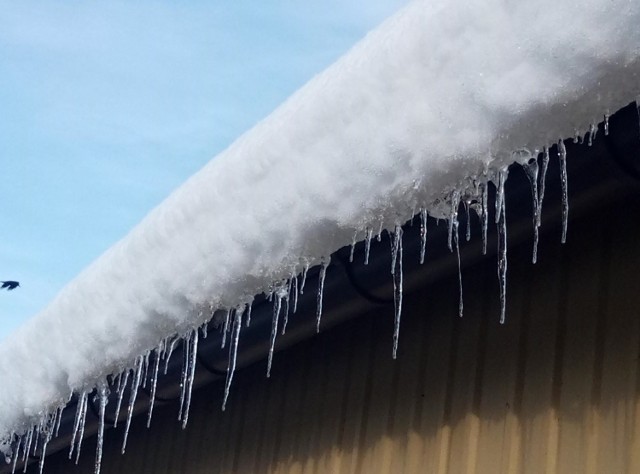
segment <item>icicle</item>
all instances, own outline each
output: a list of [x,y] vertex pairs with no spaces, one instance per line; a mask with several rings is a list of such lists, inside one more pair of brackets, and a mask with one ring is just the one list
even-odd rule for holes
[[68,458],[72,460],[73,453],[76,446],[76,439],[77,441],[77,446],[78,452],[80,449],[81,442],[83,434],[84,433],[80,433],[80,428],[84,426],[84,418],[86,415],[86,407],[87,395],[86,391],[81,393],[78,398],[76,412],[72,434],[72,436]]
[[[154,361],[152,377],[151,382],[151,389],[149,409],[147,419],[147,428],[151,427],[150,426],[154,407],[157,388],[157,384],[160,362],[161,354],[160,350],[156,350]],[[205,325],[202,327],[206,327],[206,323]],[[206,338],[206,334],[204,337]]]
[[538,180],[538,176],[539,168],[537,159],[535,159],[530,162],[522,165],[525,172],[530,183],[532,196],[533,222],[533,228],[534,236],[532,258],[534,265],[537,261],[537,250],[539,238],[538,223],[540,221],[539,214],[539,203]]
[[34,431],[33,442],[33,456],[37,456],[36,455],[38,444],[40,437],[40,424],[37,424]]
[[421,244],[420,251],[420,261],[419,259],[420,264],[424,264],[426,252],[427,233],[428,231],[427,226],[428,218],[428,214],[426,208],[421,208],[420,213],[420,218],[421,222],[420,231]]
[[19,457],[20,446],[21,448],[22,437],[18,437],[17,445],[16,446],[15,451],[13,454],[13,460],[12,469],[11,473],[14,474],[17,466],[17,462]]
[[396,225],[393,239],[392,251],[394,263],[394,267],[392,271],[394,291],[394,306],[395,310],[394,325],[393,346],[392,357],[396,360],[399,337],[400,323],[402,310],[403,292],[403,269],[402,265],[403,259],[403,247],[402,243],[403,231],[401,225]]
[[454,233],[453,238],[454,244],[457,256],[459,287],[459,317],[463,317],[463,288],[462,281],[461,262],[459,246],[459,222],[455,219],[453,231]]
[[378,242],[381,242],[382,238],[383,226],[384,222],[381,220],[378,232],[376,237]]
[[206,339],[208,336],[208,325],[209,324],[205,323],[200,327],[201,330],[203,339]]
[[293,308],[292,310],[294,315],[297,311],[298,297],[299,288],[298,287],[298,279],[296,274],[294,273],[292,277],[293,284],[292,293],[291,295],[293,299],[292,304],[293,304]]
[[190,348],[188,352],[189,354],[189,369],[187,381],[186,396],[184,409],[184,413],[182,419],[182,429],[186,428],[188,421],[193,386],[195,373],[197,351],[198,349],[198,330],[194,329],[187,343]]
[[305,285],[308,271],[309,267],[309,263],[307,262],[306,262],[303,268],[302,275],[302,279],[299,292],[301,296],[302,295],[304,290]]
[[279,318],[280,311],[281,307],[281,299],[279,296],[274,300],[273,309],[272,328],[270,340],[270,345],[268,357],[267,374],[267,378],[270,377],[270,373],[272,364],[274,350],[277,333]]
[[322,315],[323,303],[323,298],[324,286],[326,274],[328,263],[322,259],[321,266],[319,275],[318,290],[317,297],[316,320],[316,332],[319,333],[320,329],[320,324]]
[[550,159],[549,151],[548,147],[544,147],[542,160],[542,164],[540,172],[540,181],[538,202],[537,227],[541,227],[542,206],[545,194],[546,181],[546,177],[548,166]]
[[465,201],[466,222],[466,241],[469,242],[471,238],[471,234],[470,209],[470,205],[471,205],[470,201]]
[[558,144],[558,151],[560,164],[561,176],[562,198],[562,232],[561,243],[566,243],[569,207],[568,196],[568,184],[566,164],[566,155],[567,157],[566,147],[561,139]]
[[237,312],[236,315],[233,326],[227,373],[225,385],[225,389],[222,407],[223,412],[225,410],[236,366],[238,343],[239,345],[239,338],[242,324],[241,323],[241,313]]
[[101,382],[97,388],[97,394],[95,400],[99,401],[99,420],[97,438],[97,442],[96,455],[94,467],[94,474],[98,474],[100,473],[103,450],[105,416],[106,406],[108,402],[109,391],[106,382]]
[[47,447],[53,436],[57,422],[58,414],[59,409],[57,409],[53,414],[48,416],[42,420],[40,432],[44,434],[42,444],[42,448],[40,456],[39,469],[40,474],[43,474],[44,465],[46,457]]
[[130,395],[128,407],[127,412],[127,416],[123,441],[121,452],[123,455],[125,452],[127,440],[136,399],[138,390],[140,386],[142,371],[142,367],[143,357],[139,356],[136,361],[136,366],[134,372],[134,377],[130,391]]
[[487,249],[488,219],[488,183],[486,181],[480,184],[481,188],[481,213],[480,220],[481,218],[482,236],[482,251],[483,255],[486,255]]
[[450,198],[450,213],[448,221],[448,247],[450,251],[453,251],[453,241],[452,243],[454,223],[455,222],[457,226],[457,218],[460,196],[459,192],[456,190],[451,193]]
[[176,336],[172,341],[169,347],[165,360],[164,375],[166,375],[167,374],[169,362],[174,351],[175,347],[180,339],[180,338]]
[[55,426],[55,437],[58,437],[60,427],[62,418],[62,414],[64,410],[65,406],[64,404],[63,406],[59,407],[58,412],[58,414]]
[[26,472],[28,462],[29,458],[29,453],[31,448],[31,444],[33,439],[34,431],[35,427],[31,427],[27,432],[26,438],[24,446],[22,459],[24,463],[23,472]]
[[149,359],[150,351],[147,351],[144,356],[143,365],[142,386],[144,388],[146,388],[146,383],[148,376]]
[[500,288],[500,323],[504,325],[506,313],[506,299],[507,267],[507,237],[506,214],[505,200],[502,200],[500,216],[500,219],[497,225],[498,229],[498,276]]
[[181,373],[181,378],[180,387],[181,391],[180,398],[180,405],[178,413],[178,420],[181,421],[182,419],[186,394],[187,382],[189,366],[189,342],[186,334],[183,338],[183,361]]
[[357,229],[354,233],[352,240],[350,251],[350,255],[349,262],[352,263],[353,263],[355,248],[357,241],[357,237],[358,233]]
[[368,266],[369,260],[370,252],[372,236],[373,236],[373,231],[371,228],[367,227],[365,233],[365,257],[364,264]]
[[33,439],[34,433],[34,427],[31,427],[29,431],[27,433],[27,438],[25,442],[25,449],[23,452],[23,463],[24,461],[23,469],[23,473],[25,473],[27,469],[29,458],[29,453],[31,448],[31,444]]
[[251,303],[247,305],[247,310],[246,323],[246,327],[250,327],[251,320],[252,304],[253,303]]
[[282,335],[285,335],[288,322],[289,310],[289,305],[290,285],[290,281],[287,285],[287,289],[285,293],[283,287],[279,290],[281,294],[280,298],[284,301],[283,320]]
[[589,133],[588,146],[592,146],[593,142],[593,141],[595,138],[596,133],[597,129],[595,125],[593,124],[591,124],[589,129]]
[[226,314],[223,330],[223,332],[221,348],[225,348],[226,342],[226,337],[229,330],[229,327],[230,321],[232,317],[232,309],[229,309]]
[[121,375],[120,379],[122,383],[118,383],[118,387],[116,392],[118,396],[115,412],[114,419],[114,425],[113,423],[114,428],[117,427],[117,424],[120,412],[123,396],[125,391],[129,376],[129,370],[125,370],[127,371],[123,372],[124,376]]
[[86,415],[88,404],[88,394],[86,391],[82,393],[81,399],[81,403],[82,407],[80,417],[80,422],[78,430],[78,435],[76,449],[76,453],[75,464],[78,464],[81,451],[82,442],[83,442],[85,426],[86,422]]
[[504,208],[503,204],[504,196],[504,188],[507,177],[508,172],[508,168],[504,168],[498,172],[498,183],[496,187],[496,194],[495,211],[496,209],[495,218],[495,222],[498,223],[501,217],[501,213]]

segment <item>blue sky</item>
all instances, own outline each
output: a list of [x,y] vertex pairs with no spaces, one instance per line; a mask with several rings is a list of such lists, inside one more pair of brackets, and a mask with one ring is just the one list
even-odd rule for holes
[[94,2],[19,2],[0,0],[0,187],[3,208],[0,214],[0,280],[18,279],[23,287],[11,292],[0,292],[0,340],[43,308],[67,282],[125,234],[176,187],[277,106],[314,75],[332,63],[377,24],[405,4],[406,0],[323,0],[290,1]]

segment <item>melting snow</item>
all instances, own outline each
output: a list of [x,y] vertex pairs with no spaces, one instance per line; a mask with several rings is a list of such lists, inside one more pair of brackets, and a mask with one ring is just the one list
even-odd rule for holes
[[[549,147],[561,138],[594,131],[593,125],[634,99],[640,91],[640,2],[586,0],[579,5],[552,1],[510,2],[503,0],[420,0],[409,5],[373,32],[328,70],[317,76],[268,117],[213,160],[175,192],[130,233],[69,284],[47,308],[0,345],[0,436],[14,465],[51,438],[51,416],[74,393],[79,395],[70,456],[80,451],[90,389],[97,386],[101,421],[104,415],[106,375],[119,373],[118,408],[128,381],[132,380],[123,445],[124,451],[132,409],[152,349],[157,347],[153,369],[153,392],[161,358],[167,363],[179,335],[186,335],[180,418],[187,423],[199,328],[218,308],[227,310],[226,331],[231,331],[229,373],[225,389],[225,401],[231,381],[244,308],[249,325],[252,296],[271,291],[274,304],[272,342],[277,335],[283,300],[288,308],[292,277],[302,272],[300,286],[295,278],[295,294],[304,290],[307,269],[340,247],[351,244],[355,235],[364,235],[368,251],[374,228],[395,230],[392,241],[395,320],[393,355],[397,349],[402,297],[402,235],[400,225],[420,209],[424,261],[427,215],[447,220],[458,252],[458,204],[461,199],[481,216],[483,241],[486,245],[488,181],[497,185],[496,222],[499,228],[499,276],[502,321],[505,316],[507,256],[506,209],[504,198],[505,166],[515,160],[524,163],[544,149],[539,190],[531,180],[538,209],[532,227],[539,228]],[[568,209],[565,152],[561,144],[564,238]],[[318,293],[317,327],[322,315],[322,283]],[[98,472],[101,450],[99,445],[95,462]],[[328,263],[322,260],[322,277]]]

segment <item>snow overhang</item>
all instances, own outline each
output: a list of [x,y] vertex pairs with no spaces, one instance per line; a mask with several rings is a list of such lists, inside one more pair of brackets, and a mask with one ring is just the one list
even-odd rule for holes
[[577,8],[544,1],[516,6],[505,2],[432,2],[416,1],[371,33],[339,62],[320,75],[190,179],[131,232],[66,287],[50,306],[0,346],[0,433],[8,443],[66,403],[71,393],[86,393],[112,375],[134,366],[147,353],[175,335],[187,334],[208,321],[215,310],[244,309],[258,294],[284,288],[282,284],[343,246],[383,229],[393,230],[422,208],[432,216],[454,221],[458,200],[466,196],[477,202],[479,190],[515,160],[525,162],[563,137],[588,134],[604,117],[633,100],[640,92],[640,5],[636,2],[586,3]]

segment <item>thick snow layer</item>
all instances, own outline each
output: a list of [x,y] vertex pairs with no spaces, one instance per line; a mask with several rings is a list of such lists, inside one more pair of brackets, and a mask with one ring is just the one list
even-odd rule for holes
[[302,267],[306,261],[313,263],[351,241],[355,231],[382,224],[387,228],[405,220],[418,205],[437,212],[432,202],[488,167],[500,167],[512,160],[512,151],[527,149],[531,152],[577,132],[583,133],[606,114],[634,100],[640,91],[640,4],[639,0],[583,1],[431,0],[412,3],[373,32],[334,65],[306,85],[266,119],[243,136],[176,191],[130,233],[69,284],[47,308],[0,346],[0,437],[36,421],[40,413],[66,400],[71,391],[95,385],[101,377],[133,364],[135,357],[171,334],[183,332],[207,320],[213,308],[236,307]]

